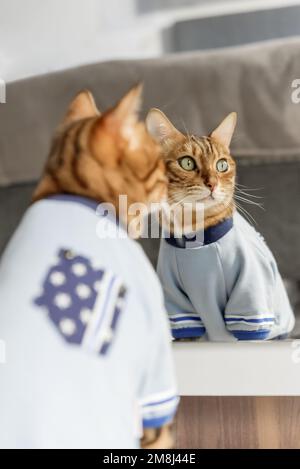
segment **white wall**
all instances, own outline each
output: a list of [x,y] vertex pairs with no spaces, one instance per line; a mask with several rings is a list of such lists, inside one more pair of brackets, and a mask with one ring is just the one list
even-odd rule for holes
[[7,81],[76,65],[113,57],[131,57],[155,55],[159,53],[159,43],[156,39],[155,28],[148,26],[137,21],[137,17],[133,0],[0,0],[0,77]]
[[114,58],[155,56],[162,53],[160,34],[162,29],[178,19],[230,12],[237,9],[257,9],[274,5],[281,6],[300,2],[297,0],[201,0],[201,5],[197,7],[183,8],[138,16],[135,7],[135,0],[0,0],[0,78],[9,81],[91,62]]

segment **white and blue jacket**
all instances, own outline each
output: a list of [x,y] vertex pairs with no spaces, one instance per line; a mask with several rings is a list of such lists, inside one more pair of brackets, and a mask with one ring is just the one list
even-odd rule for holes
[[87,199],[62,195],[38,202],[29,208],[0,261],[0,343],[5,349],[6,361],[0,364],[0,448],[138,448],[142,427],[159,427],[171,421],[178,403],[171,350],[171,339],[163,301],[163,294],[156,275],[139,245],[124,235],[122,239],[106,235],[115,232],[115,221],[97,216],[95,203]]
[[163,286],[166,306],[169,316],[173,337],[177,339],[181,338],[204,337],[212,341],[261,340],[278,338],[291,332],[294,326],[294,316],[275,259],[262,238],[240,214],[235,213],[234,217],[204,231],[204,238],[201,243],[193,242],[184,237],[179,239],[174,237],[162,238],[158,264],[158,273]]

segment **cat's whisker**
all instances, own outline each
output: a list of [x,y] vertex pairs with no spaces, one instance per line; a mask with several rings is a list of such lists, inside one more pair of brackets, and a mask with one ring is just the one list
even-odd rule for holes
[[257,225],[257,223],[253,216],[245,209],[241,206],[237,204],[237,208],[247,220],[252,226],[254,224]]
[[253,216],[243,207],[236,201],[235,200],[235,204],[237,208],[237,210],[241,212],[252,226],[252,220],[257,226],[257,223]]
[[256,206],[263,210],[265,210],[263,203],[260,203],[256,201],[245,198],[235,194],[234,196],[234,200],[238,200],[244,203],[246,203],[250,205]]
[[200,189],[187,189],[187,192],[190,194],[195,194],[199,195],[201,194],[199,190]]
[[235,183],[236,188],[237,187],[240,187],[244,189],[242,190],[253,191],[259,191],[264,189],[264,187],[256,188],[249,188],[245,185],[239,184],[240,183]]
[[237,187],[235,188],[237,192],[238,191],[239,194],[242,194],[246,196],[254,198],[260,199],[264,198],[262,196],[252,195],[254,194],[249,194],[249,193],[242,190]]
[[263,206],[259,203],[236,194],[234,196],[235,200],[238,200],[247,203],[251,205],[254,205],[262,209],[263,210],[265,210]]
[[168,199],[172,202],[172,206],[176,207],[177,206],[183,203],[185,199],[186,199],[190,196],[188,195],[186,195],[179,200],[174,200],[176,199],[171,200],[171,198]]

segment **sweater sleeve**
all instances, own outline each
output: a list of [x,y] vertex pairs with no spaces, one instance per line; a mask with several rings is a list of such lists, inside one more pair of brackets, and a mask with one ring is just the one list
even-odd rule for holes
[[152,310],[149,320],[148,329],[148,343],[144,360],[144,371],[140,386],[139,401],[142,417],[143,428],[155,428],[160,427],[169,423],[173,420],[178,404],[179,400],[177,389],[174,364],[171,346],[171,338],[166,316],[166,312],[163,303],[161,288],[153,283],[152,288],[154,298],[151,306]]
[[224,316],[226,327],[238,340],[264,340],[268,338],[275,324],[274,301],[275,280],[272,259],[268,259],[263,253],[259,251],[249,254],[240,249],[236,254],[237,260],[235,264],[236,268],[232,280],[232,285],[225,309]]
[[201,317],[199,313],[194,307],[183,286],[180,273],[179,268],[174,249],[170,249],[166,246],[164,247],[168,249],[167,254],[163,248],[160,251],[158,266],[158,274],[163,288],[165,305],[168,315],[172,335],[174,339],[198,338],[203,336],[206,331]]

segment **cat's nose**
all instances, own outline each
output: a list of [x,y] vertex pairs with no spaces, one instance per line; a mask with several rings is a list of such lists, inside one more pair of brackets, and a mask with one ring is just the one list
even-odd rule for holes
[[212,193],[215,190],[217,183],[212,181],[210,181],[206,182],[207,189],[208,187],[211,191]]

